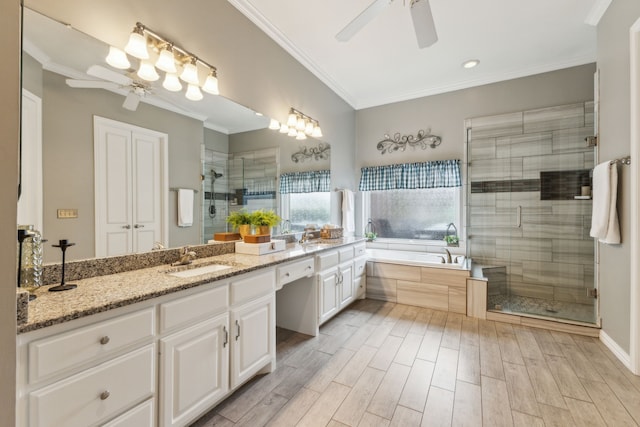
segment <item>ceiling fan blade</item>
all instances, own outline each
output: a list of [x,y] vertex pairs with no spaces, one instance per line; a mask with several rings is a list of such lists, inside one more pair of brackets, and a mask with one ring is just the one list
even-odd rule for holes
[[419,48],[425,48],[434,44],[438,39],[429,0],[412,0],[410,7],[410,10],[414,28]]
[[87,74],[95,77],[115,83],[122,86],[127,86],[132,84],[133,80],[130,78],[117,72],[108,69],[102,66],[98,65],[91,65],[87,70]]
[[335,36],[338,41],[344,42],[349,40],[372,20],[394,0],[375,0],[354,19],[348,24]]
[[128,93],[122,106],[124,108],[131,111],[136,111],[137,108],[140,101],[140,97],[141,96],[137,95],[133,90]]
[[117,89],[119,86],[112,82],[105,81],[91,80],[66,79],[66,84],[73,88],[89,88],[112,89]]

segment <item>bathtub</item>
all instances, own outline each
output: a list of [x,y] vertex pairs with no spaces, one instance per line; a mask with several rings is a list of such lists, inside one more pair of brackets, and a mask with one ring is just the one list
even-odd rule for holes
[[458,262],[449,264],[442,261],[446,259],[446,253],[435,253],[423,252],[405,251],[385,249],[366,249],[368,261],[373,261],[386,263],[406,265],[419,266],[438,268],[466,270],[468,269],[465,256],[452,255],[452,260],[458,258]]

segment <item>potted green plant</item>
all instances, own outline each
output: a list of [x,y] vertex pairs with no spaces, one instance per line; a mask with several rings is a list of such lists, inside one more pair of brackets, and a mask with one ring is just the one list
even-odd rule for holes
[[459,237],[455,235],[446,235],[443,240],[447,243],[447,246],[452,246],[456,247],[459,246]]
[[367,240],[368,241],[372,241],[376,239],[377,237],[377,233],[373,232],[366,232],[365,231],[364,236]]
[[273,210],[257,210],[250,214],[251,219],[250,220],[251,224],[256,228],[256,234],[271,234],[271,228],[275,226],[281,222],[282,218],[277,215]]
[[251,214],[244,209],[232,212],[227,216],[226,221],[228,223],[235,229],[237,229],[241,236],[242,237],[251,234]]

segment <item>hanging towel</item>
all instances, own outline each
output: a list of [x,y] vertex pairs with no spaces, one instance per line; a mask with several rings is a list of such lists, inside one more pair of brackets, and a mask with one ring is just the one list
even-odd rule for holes
[[345,188],[342,192],[342,226],[345,232],[355,232],[355,220],[354,199],[354,195],[352,191]]
[[193,222],[194,190],[190,189],[178,189],[178,227],[187,227],[192,226]]
[[592,224],[589,236],[598,238],[600,242],[608,244],[620,244],[620,235],[617,211],[616,207],[617,195],[617,165],[608,161],[598,165],[594,168],[593,177]]

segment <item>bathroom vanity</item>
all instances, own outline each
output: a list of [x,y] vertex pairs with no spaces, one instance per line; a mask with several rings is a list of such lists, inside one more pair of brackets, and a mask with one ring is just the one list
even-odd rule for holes
[[18,426],[184,426],[201,416],[256,374],[272,371],[275,367],[275,324],[312,335],[317,334],[319,326],[364,292],[363,282],[365,243],[357,239],[340,239],[335,242],[304,245],[290,244],[284,252],[262,256],[252,256],[232,253],[200,260],[193,267],[202,271],[212,264],[228,266],[212,272],[181,277],[166,265],[76,281],[77,290],[60,293],[47,293],[46,288],[38,291],[38,299],[30,303],[28,321],[18,329]]

